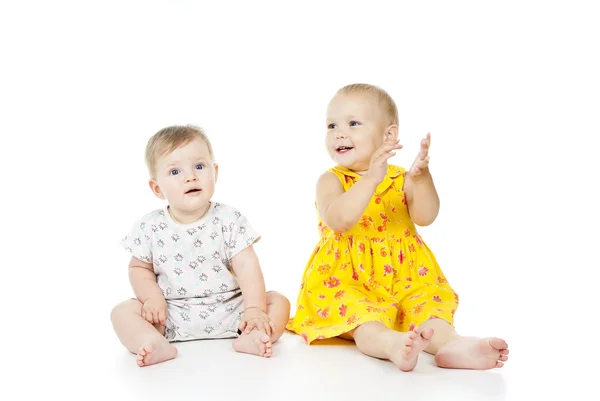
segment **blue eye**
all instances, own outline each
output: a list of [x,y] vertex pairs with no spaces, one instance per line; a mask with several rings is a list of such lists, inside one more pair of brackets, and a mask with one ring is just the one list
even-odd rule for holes
[[205,167],[201,164],[199,164],[194,167],[198,170],[201,170]]
[[179,174],[179,170],[177,169],[173,169],[172,171],[171,169],[170,175],[175,175]]

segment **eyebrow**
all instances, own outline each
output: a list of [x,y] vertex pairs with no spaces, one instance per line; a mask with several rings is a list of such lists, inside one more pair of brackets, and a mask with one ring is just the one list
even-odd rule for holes
[[333,118],[329,118],[326,120],[328,124],[329,123],[333,121],[337,121],[346,119],[350,121],[356,120],[360,120],[363,119],[358,117],[351,115],[344,118],[337,118],[339,117]]
[[[182,163],[180,161],[176,161],[167,165],[166,168],[169,168],[174,167]],[[202,157],[197,159],[196,160],[194,163],[198,163],[202,162],[203,163],[207,163],[207,159],[206,159]]]

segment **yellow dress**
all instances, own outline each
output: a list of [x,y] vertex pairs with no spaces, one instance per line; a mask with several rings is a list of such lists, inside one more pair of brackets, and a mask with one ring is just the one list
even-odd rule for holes
[[[430,318],[441,318],[453,325],[453,317],[458,304],[458,297],[447,281],[433,254],[418,233],[410,218],[403,189],[405,169],[390,165],[386,176],[375,192],[363,215],[352,229],[343,233],[333,231],[319,218],[320,239],[306,265],[297,302],[296,314],[288,322],[287,329],[301,335],[309,345],[312,341],[339,336],[366,322],[377,321],[397,331],[409,331]],[[362,177],[341,165],[328,170],[337,176],[346,191]]]

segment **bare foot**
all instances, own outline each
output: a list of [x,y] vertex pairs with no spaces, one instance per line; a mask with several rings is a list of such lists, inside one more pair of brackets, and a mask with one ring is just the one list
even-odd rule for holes
[[158,363],[175,358],[177,354],[177,348],[167,341],[160,341],[156,342],[149,342],[140,347],[137,356],[137,363],[140,367],[147,366]]
[[252,354],[269,358],[272,354],[272,344],[269,336],[263,332],[258,330],[254,330],[248,334],[244,332],[238,338],[233,341],[233,347],[235,351],[239,352]]
[[405,372],[413,370],[417,363],[419,354],[422,351],[428,346],[430,340],[433,335],[433,329],[430,328],[426,329],[417,328],[413,331],[402,333],[397,333],[396,340],[392,346],[389,359],[399,368]]
[[484,370],[502,367],[508,358],[508,345],[504,340],[497,338],[485,338],[461,337],[457,339],[449,342],[440,348],[435,357],[435,361],[439,367],[449,368]]

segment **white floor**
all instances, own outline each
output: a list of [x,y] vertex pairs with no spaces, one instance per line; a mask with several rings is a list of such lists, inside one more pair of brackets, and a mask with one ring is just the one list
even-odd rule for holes
[[[101,345],[101,352],[93,353],[88,350],[74,350],[82,363],[75,364],[62,394],[65,399],[78,398],[112,400],[281,400],[450,400],[516,400],[555,394],[570,394],[568,373],[548,363],[542,363],[530,352],[519,353],[513,347],[510,360],[504,368],[488,371],[445,370],[436,367],[431,356],[423,353],[415,370],[409,373],[400,372],[391,363],[366,357],[359,352],[354,345],[342,340],[333,340],[331,344],[307,347],[300,337],[286,333],[274,347],[274,358],[266,359],[233,352],[229,340],[202,341],[177,344],[180,354],[175,360],[143,368],[136,367],[134,356],[126,352],[116,340]],[[521,350],[527,350],[525,343],[513,340]],[[595,399],[590,395],[579,399]]]
[[[125,352],[115,353],[114,367],[110,379],[112,385],[129,389],[131,398],[148,399],[229,399],[236,394],[240,399],[285,400],[343,400],[412,398],[423,399],[477,399],[504,400],[507,393],[506,377],[500,372],[473,372],[444,370],[434,367],[431,356],[423,355],[416,369],[411,373],[400,372],[390,363],[365,357],[350,343],[340,340],[334,340],[331,345],[306,346],[300,337],[286,333],[276,345],[274,357],[269,360],[253,356],[236,354],[231,349],[229,341],[209,341],[178,344],[179,357],[172,361],[140,369],[135,365],[133,356]],[[158,387],[152,383],[164,383]]]

